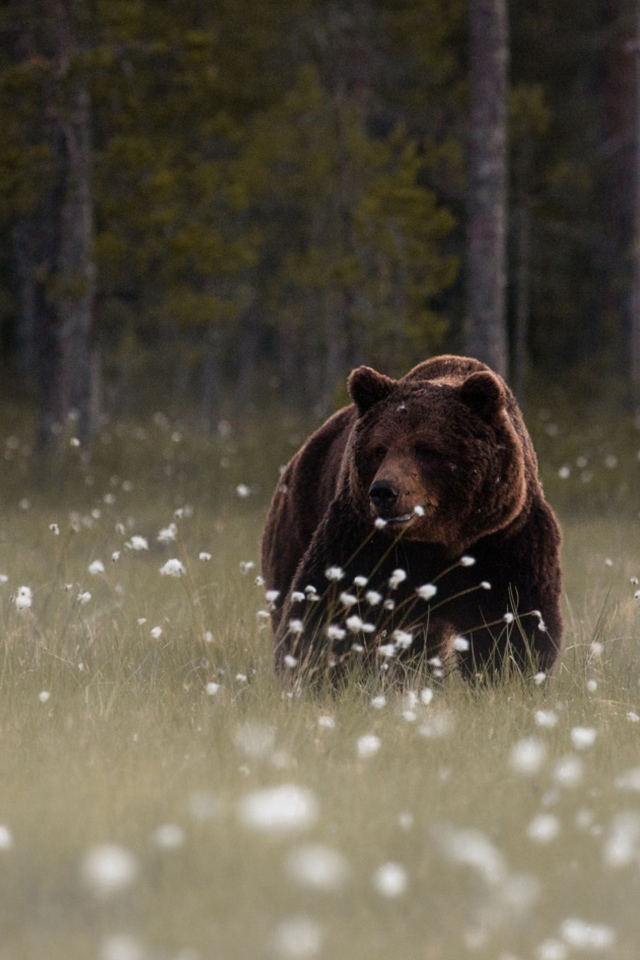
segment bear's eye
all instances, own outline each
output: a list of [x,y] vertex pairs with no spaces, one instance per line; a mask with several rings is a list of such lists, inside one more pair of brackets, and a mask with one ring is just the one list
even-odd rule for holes
[[372,449],[371,454],[374,460],[380,463],[384,458],[387,452],[385,447],[381,445],[377,445]]
[[447,467],[451,469],[455,469],[454,465],[449,461],[445,455],[424,444],[417,444],[414,449],[417,457],[423,462],[435,468],[442,468]]

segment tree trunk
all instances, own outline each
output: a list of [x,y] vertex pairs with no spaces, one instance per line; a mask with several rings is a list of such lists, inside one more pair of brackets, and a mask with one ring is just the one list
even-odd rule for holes
[[467,196],[466,313],[465,345],[467,353],[487,363],[505,377],[508,369],[508,344],[505,315],[506,259],[507,150],[507,106],[508,30],[506,0],[470,0],[470,76],[469,180]]
[[527,348],[528,344],[531,290],[531,202],[526,193],[526,187],[522,183],[514,221],[516,266],[515,264],[515,316],[513,350],[513,366],[512,385],[515,393],[520,402],[524,402],[526,390],[527,362]]
[[633,208],[634,224],[634,233],[632,257],[632,269],[631,302],[629,324],[629,378],[631,397],[636,410],[640,411],[640,0],[636,0],[636,42],[635,47],[636,69],[635,138],[635,175]]

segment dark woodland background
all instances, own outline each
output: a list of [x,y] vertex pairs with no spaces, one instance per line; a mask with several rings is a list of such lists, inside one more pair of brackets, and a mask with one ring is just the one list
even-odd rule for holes
[[124,418],[150,409],[177,410],[206,425],[225,417],[291,409],[323,416],[344,398],[344,379],[349,368],[365,361],[393,375],[435,352],[468,352],[487,360],[509,377],[523,403],[559,395],[577,403],[604,400],[623,414],[637,412],[640,387],[639,13],[637,0],[335,0],[1,0],[0,5],[0,392],[36,413],[38,444],[53,444],[70,410],[76,411],[79,435],[90,436],[105,415]]

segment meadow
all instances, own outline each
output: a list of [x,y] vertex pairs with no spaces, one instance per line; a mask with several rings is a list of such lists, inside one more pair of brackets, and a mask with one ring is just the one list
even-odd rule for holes
[[296,422],[239,431],[227,422],[205,440],[159,414],[143,424],[108,425],[90,452],[77,443],[70,423],[60,457],[43,469],[34,459],[28,424],[8,416],[0,441],[0,957],[9,960],[253,960],[258,958],[552,960],[590,956],[635,960],[640,948],[640,600],[636,596],[640,574],[640,432],[632,423],[617,431],[597,425],[568,430],[545,410],[535,429],[546,488],[563,521],[567,641],[555,674],[543,684],[512,678],[496,687],[472,689],[453,674],[442,684],[425,674],[392,688],[381,675],[354,679],[340,693],[287,689],[273,674],[271,636],[258,562],[259,535],[278,470],[305,434]]

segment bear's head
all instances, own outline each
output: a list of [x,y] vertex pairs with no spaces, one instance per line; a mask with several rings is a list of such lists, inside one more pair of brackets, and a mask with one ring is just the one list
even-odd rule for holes
[[347,457],[351,497],[360,515],[377,524],[390,536],[443,545],[452,555],[461,553],[481,537],[505,527],[519,514],[525,501],[527,481],[522,443],[508,413],[506,388],[501,380],[487,369],[464,376],[429,380],[394,380],[366,367],[359,367],[349,377],[349,390],[357,411],[357,419]]

